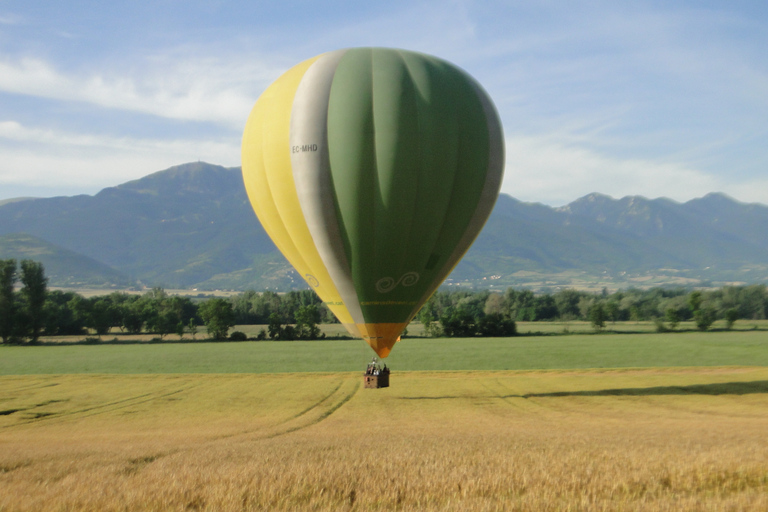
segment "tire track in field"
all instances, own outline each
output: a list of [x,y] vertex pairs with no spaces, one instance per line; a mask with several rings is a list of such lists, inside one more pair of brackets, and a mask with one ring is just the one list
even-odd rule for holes
[[308,407],[287,419],[270,426],[253,429],[216,437],[215,440],[225,439],[251,435],[255,435],[255,439],[270,439],[308,428],[321,422],[327,418],[352,399],[360,388],[361,384],[360,380],[355,378],[343,378],[330,392]]
[[49,424],[78,419],[111,412],[179,394],[199,386],[201,384],[192,384],[170,391],[166,389],[125,398],[74,410],[66,410],[58,412],[41,412],[33,413],[34,409],[50,404],[50,402],[15,410],[13,414],[20,413],[34,414],[34,416],[21,419],[12,424],[0,426],[0,430],[36,423],[44,423]]
[[254,435],[253,439],[269,439],[300,430],[318,423],[329,416],[350,400],[357,392],[360,386],[360,382],[349,378],[342,378],[331,391],[304,409],[286,419],[273,424],[251,429],[242,430],[209,438],[211,442]]
[[302,411],[289,418],[278,423],[277,425],[281,425],[291,421],[304,415],[308,413],[314,409],[320,406],[325,402],[331,398],[334,394],[338,392],[341,387],[344,383],[344,379],[338,383],[338,384],[329,394],[322,398],[318,401],[306,408]]
[[41,382],[38,381],[30,383],[18,383],[17,387],[12,387],[5,385],[3,387],[3,392],[8,395],[11,395],[22,392],[26,392],[45,388],[58,386],[61,384],[57,382],[47,382],[45,381]]
[[[302,430],[318,424],[326,419],[350,401],[358,392],[361,387],[361,381],[356,378],[344,378],[329,393],[310,406],[289,418],[271,426],[208,438],[204,443],[208,445],[226,440],[251,441],[271,439]],[[128,459],[123,472],[127,474],[134,474],[158,459],[192,451],[200,448],[199,444],[194,446],[180,447],[167,451],[153,454],[143,457]],[[165,395],[166,396],[184,391],[184,389]]]
[[308,413],[333,397],[339,390],[344,383],[343,379],[326,395],[308,407],[288,418],[280,421],[273,425],[256,429],[240,431],[239,432],[222,435],[215,437],[214,440],[226,439],[234,437],[247,435],[262,431],[266,429],[273,429],[295,420]]
[[351,400],[360,389],[361,383],[359,379],[346,378],[342,381],[332,393],[309,408],[303,411],[293,418],[281,424],[278,431],[268,434],[265,438],[270,439],[308,428],[321,422],[326,419]]

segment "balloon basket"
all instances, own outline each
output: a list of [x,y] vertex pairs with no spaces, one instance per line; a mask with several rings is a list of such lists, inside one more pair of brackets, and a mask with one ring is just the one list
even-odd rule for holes
[[364,375],[364,388],[375,389],[389,387],[390,369],[385,365],[381,366],[375,358],[371,363],[369,363]]
[[364,380],[364,387],[372,389],[383,388],[389,387],[389,373],[382,375],[365,375]]

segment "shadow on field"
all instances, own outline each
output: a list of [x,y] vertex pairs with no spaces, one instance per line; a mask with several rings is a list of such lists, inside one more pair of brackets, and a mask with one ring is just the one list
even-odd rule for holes
[[161,339],[157,338],[147,339],[120,339],[116,337],[111,339],[89,338],[71,341],[67,340],[62,341],[40,340],[36,342],[29,342],[0,344],[2,346],[50,347],[57,346],[78,346],[82,345],[93,346],[118,345],[147,345],[162,344],[166,345],[177,344],[237,343],[254,342],[271,342],[288,343],[296,341],[309,342],[315,342],[345,340],[349,340],[354,339],[350,336],[339,335],[341,336],[328,336],[325,338],[314,340],[275,340],[271,339],[259,340],[252,337],[245,340],[219,339],[204,338],[196,339],[187,338],[181,339]]
[[683,386],[663,386],[643,388],[626,388],[585,391],[571,391],[516,395],[522,398],[549,397],[592,396],[638,396],[671,395],[740,395],[762,393],[768,393],[768,380],[760,381],[719,383]]
[[[571,397],[628,396],[655,396],[678,395],[740,395],[764,393],[768,393],[768,381],[738,382],[683,386],[663,386],[643,388],[625,388],[584,391],[568,391],[543,393],[500,395],[499,398],[520,398]],[[428,396],[400,397],[405,400],[431,400],[476,398],[477,397],[442,395],[440,396]]]

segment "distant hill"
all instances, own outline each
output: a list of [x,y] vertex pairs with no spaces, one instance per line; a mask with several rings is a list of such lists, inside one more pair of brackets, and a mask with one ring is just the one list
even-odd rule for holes
[[15,259],[20,266],[21,260],[29,259],[43,263],[50,286],[71,287],[129,287],[134,284],[132,280],[120,272],[106,265],[95,260],[27,234],[13,234],[0,236],[0,254],[3,259]]
[[[119,270],[144,284],[175,288],[200,286],[212,279],[212,287],[242,288],[272,282],[271,275],[259,280],[261,267],[267,272],[272,261],[281,258],[275,254],[275,248],[262,229],[248,203],[239,170],[201,163],[194,163],[171,168],[115,187],[106,188],[93,196],[85,195],[21,201],[0,206],[0,233],[27,233],[87,256]],[[224,275],[249,269],[253,270],[241,279],[228,280]]]
[[0,206],[4,205],[5,204],[9,204],[15,202],[23,201],[33,199],[35,199],[31,197],[15,197],[17,198],[12,198],[1,200],[0,201]]
[[[523,202],[502,194],[484,230],[446,283],[489,287],[524,286],[539,290],[567,286],[598,289],[634,286],[719,284],[735,282],[768,283],[768,206],[741,203],[719,193],[680,204],[667,199],[650,200],[636,196],[615,199],[594,193],[561,208]],[[101,264],[147,286],[208,289],[287,289],[305,286],[267,237],[248,203],[239,168],[227,168],[199,162],[177,166],[103,191],[93,195],[0,202],[0,234],[26,233]],[[6,257],[0,245],[0,257]]]
[[499,284],[544,289],[561,286],[588,288],[666,285],[720,285],[732,283],[768,283],[768,232],[764,229],[768,220],[768,207],[758,204],[742,204],[723,194],[716,193],[681,204],[664,198],[651,200],[636,195],[617,200],[600,194],[591,194],[560,208],[521,202],[505,195],[501,195],[485,228],[455,273],[459,278],[471,278],[466,271],[472,263],[478,267],[475,272],[500,275]]

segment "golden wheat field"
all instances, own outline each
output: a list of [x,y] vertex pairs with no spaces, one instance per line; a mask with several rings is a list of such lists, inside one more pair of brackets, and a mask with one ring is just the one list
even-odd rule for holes
[[361,374],[199,375],[89,375],[0,377],[0,511],[74,510],[112,511],[133,510],[175,511],[308,510],[530,510],[719,511],[768,510],[768,368],[693,368],[596,371],[392,373],[392,388],[376,390],[363,389]]

